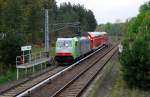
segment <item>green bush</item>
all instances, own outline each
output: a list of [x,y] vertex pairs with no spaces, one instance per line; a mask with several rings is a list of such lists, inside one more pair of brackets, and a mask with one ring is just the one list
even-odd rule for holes
[[123,67],[122,69],[124,78],[131,87],[136,86],[143,88],[145,88],[149,87],[149,86],[148,82],[150,81],[149,77],[150,63],[150,49],[148,44],[149,43],[145,41],[145,37],[140,37],[136,39],[135,40],[132,45],[132,47],[126,46],[124,44],[124,50],[121,56],[122,67]]
[[22,45],[25,45],[25,41],[23,37],[21,36],[23,35],[20,35],[16,34],[18,35],[14,34],[7,34],[6,38],[5,38],[2,40],[0,40],[0,61],[1,63],[7,65],[4,67],[8,68],[14,66],[15,66],[15,61],[16,63],[15,59],[16,61],[16,56],[20,55],[21,51],[21,49],[20,49]]
[[137,87],[146,89],[150,87],[150,51],[150,15],[150,10],[145,9],[147,10],[145,11],[141,11],[139,15],[130,21],[130,25],[128,31],[128,35],[124,36],[125,40],[123,42],[123,52],[120,57],[122,66],[123,76],[123,77],[126,81],[128,85],[128,86],[133,87]]
[[8,69],[4,74],[0,76],[0,84],[3,84],[14,79],[16,75],[16,73],[15,69]]

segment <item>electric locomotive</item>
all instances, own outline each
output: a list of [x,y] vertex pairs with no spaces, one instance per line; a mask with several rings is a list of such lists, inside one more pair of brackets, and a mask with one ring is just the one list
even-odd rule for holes
[[91,51],[90,45],[90,41],[88,37],[75,37],[73,38],[58,38],[56,42],[56,47],[55,60],[60,64],[70,64],[74,62],[79,58],[83,56],[89,52]]
[[56,42],[56,48],[55,59],[58,63],[59,64],[66,65],[74,63],[75,61],[83,57],[92,51],[97,49],[98,48],[103,45],[107,46],[108,42],[108,36],[106,32],[87,32],[87,34],[80,37],[66,38],[58,38]]

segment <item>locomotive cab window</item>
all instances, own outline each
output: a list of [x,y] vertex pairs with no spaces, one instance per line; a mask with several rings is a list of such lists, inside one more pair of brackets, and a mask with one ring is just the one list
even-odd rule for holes
[[58,41],[56,45],[56,46],[61,48],[62,47],[71,47],[72,46],[72,42],[70,41]]

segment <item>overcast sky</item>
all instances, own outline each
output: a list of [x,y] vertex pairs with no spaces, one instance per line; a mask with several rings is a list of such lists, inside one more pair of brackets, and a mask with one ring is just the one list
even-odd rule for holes
[[84,5],[84,7],[93,11],[95,15],[96,19],[98,23],[99,24],[109,22],[115,23],[114,22],[119,19],[122,21],[125,21],[126,19],[137,15],[138,14],[138,10],[141,4],[142,4],[147,1],[150,1],[148,0],[55,0],[57,1],[57,5],[60,5],[60,3],[65,2],[71,2],[73,4],[78,4],[78,3],[82,5]]

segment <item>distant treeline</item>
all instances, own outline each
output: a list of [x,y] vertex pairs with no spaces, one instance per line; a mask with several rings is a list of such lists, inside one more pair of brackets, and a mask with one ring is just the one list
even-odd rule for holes
[[[81,31],[94,31],[96,27],[97,23],[94,15],[92,11],[90,10],[85,9],[84,7],[78,4],[79,5],[72,5],[69,3],[64,3],[62,4],[58,7],[55,0],[49,0],[46,2],[45,3],[46,0],[0,0],[0,32],[9,33],[19,33],[23,34],[23,35],[28,42],[34,43],[43,41],[44,33],[44,8],[45,4],[48,4],[49,12],[49,20],[50,24],[61,23],[79,22],[81,23],[80,25]],[[63,31],[57,31],[59,32],[51,33],[53,35],[58,35],[58,34]],[[51,24],[50,26],[49,24],[50,30],[52,30]]]
[[105,24],[102,24],[98,25],[96,30],[99,31],[105,31],[109,33],[109,35],[114,36],[118,35],[116,36],[123,36],[126,32],[127,34],[128,26],[129,23],[128,20],[126,22],[122,23],[118,22],[120,23],[109,23],[109,22]]

